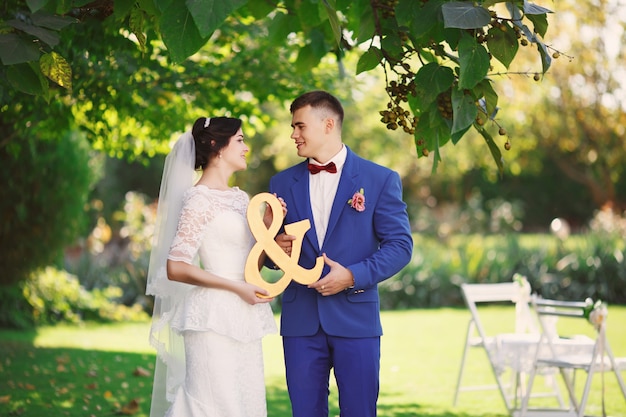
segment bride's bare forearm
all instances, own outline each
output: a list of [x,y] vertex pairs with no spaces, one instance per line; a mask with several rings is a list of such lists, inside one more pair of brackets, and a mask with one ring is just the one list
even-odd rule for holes
[[169,280],[205,287],[223,289],[231,291],[235,291],[237,283],[233,281],[220,277],[202,269],[197,266],[185,263],[186,262],[167,260],[167,275]]
[[208,288],[215,288],[230,291],[236,294],[246,302],[250,304],[264,303],[271,302],[273,298],[263,297],[259,297],[259,294],[264,295],[268,295],[267,291],[263,289],[242,281],[233,281],[215,275],[196,266],[182,262],[167,260],[167,273],[170,280]]

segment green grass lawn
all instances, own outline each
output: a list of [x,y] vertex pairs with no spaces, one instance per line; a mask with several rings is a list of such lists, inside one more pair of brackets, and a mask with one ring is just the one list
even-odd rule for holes
[[[131,415],[146,417],[149,413],[154,352],[147,342],[149,323],[128,323],[109,325],[59,326],[42,328],[34,332],[0,331],[0,417],[93,416]],[[385,333],[382,339],[381,388],[379,403],[379,417],[431,416],[436,417],[506,417],[507,412],[497,391],[463,392],[456,407],[451,405],[469,313],[463,309],[437,309],[384,312],[382,316]],[[269,335],[264,341],[269,417],[287,417],[291,415],[283,374],[281,339],[278,335]],[[626,307],[611,306],[609,340],[616,356],[626,356]],[[606,374],[604,396],[607,415],[626,416],[626,401],[622,398],[614,374]],[[471,354],[466,383],[493,383],[493,378],[484,354],[476,350]],[[491,326],[503,326],[512,309],[497,307],[485,310],[485,321]],[[601,377],[594,379],[593,391],[587,411],[594,415],[601,415],[602,394]],[[336,388],[333,381],[331,385],[331,416],[338,415]]]

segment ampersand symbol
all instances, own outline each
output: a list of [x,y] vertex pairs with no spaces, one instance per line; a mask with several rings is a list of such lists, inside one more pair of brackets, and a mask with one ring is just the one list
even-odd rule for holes
[[[310,284],[318,280],[321,275],[324,264],[323,257],[317,257],[315,266],[311,269],[302,268],[298,263],[301,252],[302,243],[305,233],[311,228],[309,219],[285,225],[285,233],[293,236],[291,255],[287,255],[274,240],[282,224],[283,210],[280,202],[277,197],[269,193],[261,193],[256,195],[250,200],[247,211],[247,218],[250,229],[257,242],[252,248],[247,258],[244,272],[246,281],[269,291],[269,297],[273,297],[283,292],[292,280],[305,285]],[[259,260],[263,252],[283,271],[283,275],[278,281],[271,283],[264,280],[259,270]],[[260,210],[261,203],[266,203],[271,207],[273,218],[268,229],[263,222],[262,214]]]

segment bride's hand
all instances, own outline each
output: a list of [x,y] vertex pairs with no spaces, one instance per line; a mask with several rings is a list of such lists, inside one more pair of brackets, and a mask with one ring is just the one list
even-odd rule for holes
[[243,300],[249,304],[253,305],[261,303],[266,303],[270,302],[275,298],[271,297],[268,297],[269,294],[267,290],[264,289],[246,282],[242,282],[242,284],[239,289],[238,294]]

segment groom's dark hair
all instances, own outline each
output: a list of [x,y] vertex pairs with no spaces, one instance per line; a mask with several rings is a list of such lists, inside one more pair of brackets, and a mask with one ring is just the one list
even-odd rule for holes
[[290,109],[292,115],[295,111],[308,105],[315,109],[324,109],[329,111],[336,115],[340,126],[343,124],[344,112],[342,105],[336,97],[325,91],[318,90],[305,93],[296,98],[291,104]]

